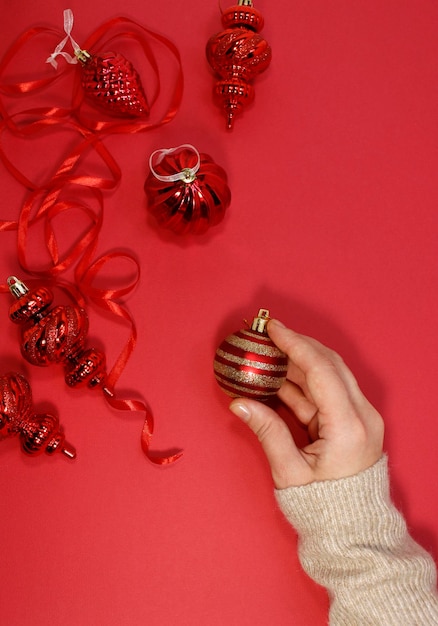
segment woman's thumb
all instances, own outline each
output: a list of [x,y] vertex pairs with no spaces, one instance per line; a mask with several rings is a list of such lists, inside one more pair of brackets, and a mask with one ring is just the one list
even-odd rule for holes
[[259,440],[270,465],[272,474],[277,488],[283,488],[286,479],[284,475],[286,467],[290,467],[299,454],[296,446],[288,427],[276,412],[266,405],[256,401],[239,398],[232,401],[229,408],[237,416],[250,427]]

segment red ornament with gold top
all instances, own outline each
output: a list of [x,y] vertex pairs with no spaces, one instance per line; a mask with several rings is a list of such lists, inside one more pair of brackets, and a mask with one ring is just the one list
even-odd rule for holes
[[0,377],[0,440],[12,437],[19,436],[23,452],[31,456],[36,456],[44,452],[50,456],[59,451],[73,460],[76,456],[75,448],[65,441],[63,430],[57,417],[47,413],[36,414],[33,409],[31,388],[26,378],[18,373],[11,372]]
[[[148,117],[150,109],[140,76],[132,64],[121,53],[107,52],[99,54],[92,54],[87,50],[81,48],[71,35],[74,21],[73,12],[68,8],[64,12],[64,28],[66,36],[58,45],[52,54],[48,57],[47,62],[57,67],[56,57],[61,55],[71,64],[79,63],[81,70],[81,83],[84,95],[89,102],[110,115],[135,118]],[[63,50],[67,42],[71,43],[74,53],[74,57]]]
[[75,53],[81,65],[81,82],[84,94],[94,105],[112,115],[132,117],[144,117],[149,115],[149,106],[140,77],[130,61],[119,53],[108,52],[101,55],[91,55],[87,50],[80,50]]
[[266,329],[270,317],[268,309],[260,309],[250,327],[237,331],[226,338],[217,349],[214,360],[214,371],[217,382],[224,392],[233,397],[246,397],[264,401],[275,395],[278,390],[286,379],[288,358],[271,340]]
[[231,193],[227,183],[227,175],[224,169],[215,163],[209,155],[200,152],[192,145],[185,144],[175,148],[155,150],[149,159],[150,172],[145,182],[144,188],[148,201],[148,209],[160,226],[169,229],[178,234],[203,234],[207,229],[220,223],[231,200]]
[[92,348],[84,348],[88,330],[88,317],[84,309],[72,305],[50,307],[54,299],[52,291],[46,285],[31,290],[21,281],[12,275],[8,280],[9,290],[16,300],[9,309],[9,318],[21,328],[21,351],[24,358],[33,365],[46,366],[55,363],[63,364],[66,384],[71,387],[86,386],[90,388],[102,387],[106,375],[104,354]]
[[232,128],[235,115],[254,100],[254,89],[251,82],[256,76],[267,69],[271,61],[272,54],[270,46],[263,37],[259,34],[264,25],[264,19],[260,12],[254,9],[251,0],[239,0],[238,4],[224,11],[222,15],[222,24],[225,29],[210,38],[207,44],[206,53],[208,62],[219,78],[216,82],[214,90],[214,97],[217,104],[223,108],[227,119],[228,129]]

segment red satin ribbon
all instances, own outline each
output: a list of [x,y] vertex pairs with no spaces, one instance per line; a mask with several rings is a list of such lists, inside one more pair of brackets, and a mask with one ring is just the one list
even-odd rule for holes
[[[137,333],[134,321],[128,312],[118,301],[137,285],[140,269],[133,255],[111,252],[92,262],[103,218],[103,191],[114,189],[121,177],[120,168],[100,139],[106,133],[135,133],[154,129],[172,120],[180,105],[183,89],[182,65],[178,49],[166,38],[145,28],[128,18],[119,17],[105,23],[86,40],[83,47],[90,51],[114,41],[119,37],[126,37],[139,44],[155,78],[156,87],[149,99],[152,107],[158,103],[161,90],[161,79],[159,65],[147,38],[151,38],[166,48],[177,62],[176,78],[165,112],[156,120],[92,120],[83,111],[79,69],[69,65],[52,76],[17,82],[8,82],[3,79],[5,72],[20,51],[37,37],[55,35],[59,42],[60,30],[36,27],[28,30],[13,43],[0,62],[0,93],[7,98],[18,98],[30,96],[49,87],[61,78],[73,73],[71,108],[57,106],[32,108],[11,113],[0,96],[0,158],[11,175],[30,192],[22,206],[18,219],[0,220],[0,231],[17,231],[18,262],[26,272],[49,280],[57,277],[57,285],[69,292],[83,306],[85,297],[100,307],[125,320],[130,325],[130,336],[107,377],[104,393],[105,400],[116,410],[140,411],[146,413],[141,439],[142,449],[152,462],[159,465],[170,464],[180,458],[181,452],[160,457],[149,451],[154,427],[152,412],[143,401],[121,399],[116,396],[114,389],[131,355],[137,340]],[[71,130],[79,134],[80,140],[51,175],[41,182],[34,182],[16,166],[4,147],[4,139],[7,132],[22,139],[30,139],[58,129]],[[110,262],[122,258],[134,263],[137,271],[135,280],[120,289],[97,289],[93,283],[100,271]],[[66,255],[60,252],[56,236],[55,219],[63,214],[80,211],[87,219],[89,226],[85,235],[77,238]],[[49,257],[49,264],[39,268],[32,266],[27,257],[28,243],[31,228],[39,223],[43,223],[44,241]],[[90,150],[95,151],[108,169],[109,177],[84,175],[77,172],[77,167]],[[59,275],[75,264],[76,290],[59,281]],[[7,285],[0,285],[0,292],[8,291]],[[111,30],[118,28],[121,34],[109,34]]]
[[[103,190],[113,189],[121,179],[120,168],[110,153],[96,135],[73,123],[69,123],[69,127],[81,134],[81,140],[67,156],[49,179],[39,184],[29,180],[3,155],[6,166],[31,192],[23,204],[17,220],[0,220],[0,231],[17,230],[17,252],[20,265],[27,273],[51,276],[63,272],[88,251],[95,248],[103,219]],[[90,225],[88,232],[77,239],[69,253],[64,258],[60,257],[55,231],[53,224],[56,217],[68,211],[81,212],[89,219]],[[27,261],[26,252],[30,228],[42,220],[44,224],[45,244],[51,260],[50,267],[42,269],[31,268]],[[110,176],[95,176],[79,174],[74,171],[77,165],[91,148],[95,151],[107,167]],[[32,136],[47,126],[47,120],[40,120],[23,126],[23,133],[27,136]],[[85,196],[97,204],[97,209],[91,208],[80,200]]]
[[[12,125],[4,123],[0,125],[0,158],[13,177],[25,187],[30,190],[46,189],[61,184],[68,179],[71,182],[85,186],[107,190],[113,189],[121,179],[121,170],[114,158],[96,134],[86,129],[76,122],[65,118],[61,109],[56,117],[45,116],[44,111],[41,118],[28,120],[31,115],[35,115],[35,110],[18,113],[10,117],[9,121]],[[11,159],[7,155],[3,145],[4,134],[13,127],[13,135],[23,139],[31,139],[40,136],[46,131],[67,130],[80,134],[80,140],[57,168],[54,174],[50,174],[46,180],[39,183],[32,181],[16,167]],[[79,176],[72,173],[76,166],[89,150],[95,150],[106,166],[110,174],[109,178],[83,175]]]
[[[128,361],[135,347],[137,339],[137,331],[134,321],[129,313],[117,300],[125,296],[136,287],[140,276],[140,266],[133,255],[114,252],[106,254],[99,258],[84,270],[81,262],[76,269],[76,281],[81,292],[99,307],[128,322],[130,329],[130,336],[124,347],[106,378],[104,390],[104,396],[107,401],[114,409],[128,411],[139,411],[145,413],[145,418],[141,438],[142,449],[149,459],[156,464],[163,465],[172,463],[181,457],[182,453],[180,452],[164,456],[158,456],[150,452],[150,446],[154,428],[153,414],[145,402],[139,400],[125,399],[118,398],[115,394],[114,388]],[[134,264],[136,271],[136,275],[132,282],[118,289],[102,289],[94,286],[93,281],[109,262],[120,260],[124,259]]]
[[[27,43],[42,35],[54,35],[57,40],[62,33],[58,29],[43,27],[34,27],[24,32],[13,42],[0,61],[0,91],[6,95],[11,96],[17,96],[31,93],[51,85],[68,71],[74,70],[71,66],[67,66],[63,71],[48,77],[19,82],[15,83],[11,82],[4,82],[2,77],[5,71],[11,62]],[[0,102],[0,111],[3,117],[5,117],[5,112],[4,105]]]

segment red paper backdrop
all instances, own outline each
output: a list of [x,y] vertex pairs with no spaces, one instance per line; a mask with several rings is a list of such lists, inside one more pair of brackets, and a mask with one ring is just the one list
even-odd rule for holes
[[[118,188],[105,194],[104,221],[96,255],[120,248],[131,251],[141,263],[141,281],[125,303],[138,327],[138,345],[118,385],[129,394],[147,399],[156,417],[154,448],[182,447],[185,458],[173,467],[158,470],[145,459],[139,444],[142,416],[113,412],[97,394],[67,390],[59,367],[38,370],[22,363],[15,329],[7,319],[8,295],[0,296],[2,338],[1,371],[17,368],[29,376],[37,407],[49,406],[59,414],[69,439],[78,449],[77,460],[23,457],[16,441],[1,442],[0,594],[1,622],[8,626],[36,626],[40,624],[158,626],[164,623],[249,626],[326,624],[327,595],[301,571],[296,554],[296,537],[275,506],[268,467],[253,435],[227,411],[227,400],[214,383],[211,361],[218,342],[263,306],[296,330],[315,336],[340,352],[355,372],[365,393],[385,416],[395,501],[405,514],[414,537],[437,557],[436,394],[438,339],[436,331],[438,200],[437,170],[438,6],[433,0],[369,1],[256,2],[266,21],[264,32],[273,49],[272,67],[255,82],[256,102],[237,121],[231,134],[211,98],[213,80],[204,56],[206,39],[221,28],[218,2],[76,1],[71,6],[75,16],[74,36],[80,42],[107,19],[123,14],[172,39],[181,52],[185,78],[184,102],[172,123],[148,134],[111,136],[104,142],[123,170]],[[187,242],[163,235],[147,217],[143,185],[153,149],[193,143],[227,169],[233,199],[224,223],[199,240]],[[23,31],[34,25],[61,26],[64,5],[57,0],[3,3],[0,38],[2,51]],[[3,140],[28,176],[43,176],[59,159],[64,141],[54,137],[17,144],[6,135]],[[129,336],[128,325],[90,308],[90,335],[112,364]],[[26,192],[2,168],[2,218],[16,219]],[[19,271],[15,233],[2,233],[0,251],[1,279]],[[46,70],[42,46],[24,60],[28,76]],[[30,249],[32,262],[42,257],[42,239],[35,236]],[[67,219],[59,228],[66,236],[73,227]]]

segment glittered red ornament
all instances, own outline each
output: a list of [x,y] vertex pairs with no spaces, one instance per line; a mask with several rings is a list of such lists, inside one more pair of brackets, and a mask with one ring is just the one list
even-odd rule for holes
[[30,291],[24,283],[12,275],[7,280],[11,294],[17,299],[9,308],[9,318],[21,328],[21,351],[24,358],[33,365],[46,366],[55,363],[63,364],[66,384],[72,387],[87,386],[91,388],[102,387],[105,380],[105,356],[101,352],[91,348],[85,349],[85,343],[88,331],[88,317],[84,309],[77,306],[57,306],[49,308],[53,301],[53,293],[45,286],[38,287]]
[[66,442],[62,428],[57,417],[47,413],[37,414],[33,411],[32,402],[32,394],[30,386],[25,377],[17,373],[9,373],[0,377],[0,440],[16,436],[20,438],[22,450],[28,455],[35,456],[44,452],[49,455],[60,452],[73,459],[77,456],[73,446]]
[[227,176],[225,170],[214,162],[209,155],[198,152],[194,146],[185,144],[176,148],[156,150],[150,157],[150,171],[144,186],[148,202],[148,210],[155,218],[159,225],[179,234],[202,234],[209,228],[221,222],[232,198],[227,182]]
[[223,108],[227,118],[227,125],[231,130],[235,115],[239,112],[254,99],[254,91],[251,81],[259,74],[266,70],[271,61],[272,54],[270,46],[260,34],[264,24],[263,16],[253,8],[251,0],[239,0],[238,4],[224,11],[222,15],[222,24],[225,29],[210,38],[206,47],[206,53],[208,62],[220,79],[215,82],[214,95],[216,103]]
[[233,397],[245,397],[265,401],[275,394],[286,379],[288,359],[284,353],[278,349],[269,337],[266,328],[269,317],[269,311],[265,309],[260,309],[250,328],[240,330],[228,336],[220,345],[216,352],[214,360],[214,371],[217,382],[224,392]]
[[96,106],[113,115],[133,117],[149,116],[149,106],[139,75],[131,63],[123,55],[110,52],[99,56],[90,55],[86,50],[80,50],[75,53],[81,65],[81,83],[86,97]]
[[[64,29],[67,36],[61,41],[47,60],[56,68],[57,64],[56,57],[61,54],[70,64],[79,63],[81,70],[81,82],[84,94],[91,104],[111,115],[135,118],[149,116],[150,109],[140,77],[130,61],[119,53],[107,52],[97,55],[92,54],[88,51],[81,48],[71,35],[74,20],[72,11],[68,8],[64,12]],[[69,40],[75,53],[73,57],[64,51],[64,47]]]

